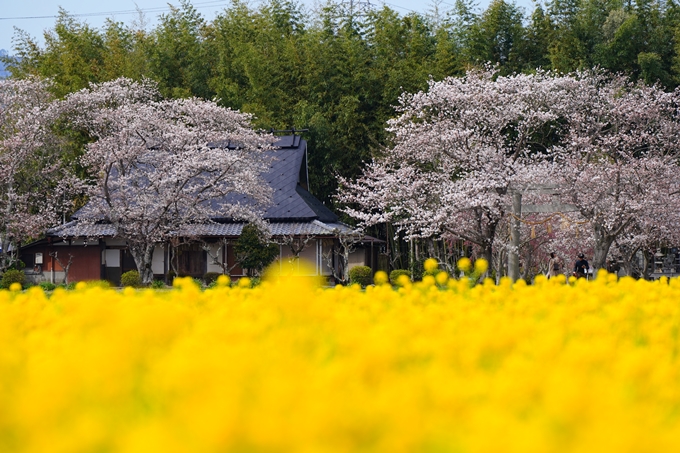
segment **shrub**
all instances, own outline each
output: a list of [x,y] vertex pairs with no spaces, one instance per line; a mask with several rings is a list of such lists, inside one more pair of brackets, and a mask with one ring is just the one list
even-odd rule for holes
[[399,277],[402,275],[406,275],[410,280],[411,278],[411,273],[409,270],[403,269],[396,269],[392,271],[391,271],[389,275],[389,280],[392,285],[396,285]]
[[25,282],[25,275],[24,271],[15,269],[10,269],[5,271],[0,282],[0,286],[3,288],[8,289],[12,283],[19,283],[23,286]]
[[249,224],[243,227],[242,232],[234,246],[234,250],[237,261],[243,269],[247,271],[249,278],[260,273],[279,256],[280,250],[276,244],[268,243],[265,239],[265,234],[258,229],[255,225]]
[[40,282],[39,285],[43,290],[44,291],[53,291],[56,287],[57,286],[53,283],[46,281],[42,281],[44,282]]
[[132,270],[122,274],[121,279],[121,286],[127,287],[127,286],[136,288],[141,286],[142,282],[141,283],[141,278],[138,271]]
[[151,284],[151,288],[158,289],[166,288],[165,287],[166,285],[165,284],[162,280],[154,280]]
[[205,285],[209,286],[214,283],[217,279],[222,274],[217,272],[207,272],[203,277],[203,282],[204,280]]
[[370,267],[366,266],[356,266],[351,268],[349,274],[350,280],[350,284],[358,284],[364,287],[372,284],[372,271]]

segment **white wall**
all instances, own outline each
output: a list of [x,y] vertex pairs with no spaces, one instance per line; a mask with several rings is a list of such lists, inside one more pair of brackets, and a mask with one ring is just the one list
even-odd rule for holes
[[319,254],[318,240],[310,240],[303,251],[299,254],[299,259],[296,259],[289,246],[285,245],[280,246],[279,264],[281,272],[300,272],[300,269],[306,270],[305,275],[319,275]]
[[219,264],[214,264],[212,256],[217,256],[217,262],[222,264],[223,258],[223,250],[219,250],[222,244],[220,243],[211,243],[209,245],[210,251],[207,255],[207,272],[211,272],[222,273],[224,268]]
[[362,247],[357,247],[349,256],[349,261],[348,265],[349,269],[350,269],[356,266],[361,266],[365,265],[365,249]]
[[153,274],[161,274],[161,275],[165,274],[165,268],[164,264],[165,260],[165,248],[159,245],[155,246],[152,258],[152,270]]
[[105,263],[106,267],[121,267],[120,257],[121,255],[121,249],[105,249],[103,252],[103,263]]

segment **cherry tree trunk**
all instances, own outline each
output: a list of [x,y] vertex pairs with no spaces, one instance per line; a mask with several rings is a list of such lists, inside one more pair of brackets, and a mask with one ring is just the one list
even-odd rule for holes
[[653,257],[652,255],[650,259],[650,254],[646,252],[644,253],[643,254],[643,265],[642,276],[645,280],[649,280],[651,277],[650,273],[651,274],[653,263]]
[[155,244],[141,243],[137,244],[133,243],[129,243],[129,248],[138,270],[142,284],[146,285],[151,284],[153,280],[152,261]]
[[600,269],[606,267],[606,259],[610,248],[615,238],[615,237],[607,233],[602,225],[595,224],[594,229],[594,237],[595,241],[594,250],[594,254],[591,266],[595,272]]
[[621,259],[620,270],[619,274],[623,274],[625,276],[633,276],[637,270],[641,276],[642,269],[638,269],[634,261],[640,248],[634,247],[622,249],[618,248],[621,253]]
[[622,259],[621,266],[622,271],[623,269],[623,274],[626,276],[633,276],[633,267],[632,259],[628,256],[627,255]]

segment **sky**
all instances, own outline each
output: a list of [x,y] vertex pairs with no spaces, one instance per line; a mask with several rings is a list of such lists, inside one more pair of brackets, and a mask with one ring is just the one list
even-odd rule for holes
[[[80,20],[98,28],[102,26],[107,17],[129,24],[138,17],[137,8],[142,10],[148,23],[147,28],[153,27],[158,16],[169,10],[168,3],[178,5],[179,0],[11,0],[0,0],[0,49],[4,49],[12,53],[12,38],[14,34],[14,27],[24,30],[42,44],[43,31],[53,27],[56,15],[60,6]],[[432,0],[367,0],[379,7],[384,4],[405,15],[413,11],[424,13],[431,9]],[[230,0],[192,0],[193,5],[208,20],[212,20],[218,11],[222,10],[230,4]],[[515,0],[516,4],[529,12],[533,10],[533,0]],[[443,9],[452,7],[455,0],[441,1],[440,6]],[[491,0],[476,0],[482,10],[486,8]],[[316,0],[299,0],[306,6],[313,7]],[[258,0],[250,0],[253,6],[258,5]]]

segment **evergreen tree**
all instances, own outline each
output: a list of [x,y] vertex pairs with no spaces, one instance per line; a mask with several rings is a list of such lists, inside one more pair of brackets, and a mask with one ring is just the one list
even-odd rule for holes
[[240,266],[247,271],[247,275],[251,277],[260,273],[279,256],[279,248],[276,244],[268,243],[264,240],[264,236],[255,225],[249,224],[244,226],[241,234],[234,247],[236,259]]
[[476,62],[481,63],[490,62],[499,64],[502,73],[513,73],[520,72],[523,68],[521,56],[521,50],[524,46],[523,14],[514,3],[509,3],[503,0],[493,0],[487,9],[470,28],[468,41],[470,48],[466,51]]
[[521,51],[524,70],[530,71],[539,68],[549,69],[551,65],[549,55],[549,46],[553,36],[554,28],[549,16],[546,15],[541,5],[538,4],[531,16],[531,21],[526,29],[524,42]]
[[188,0],[181,0],[179,9],[171,6],[171,12],[160,17],[160,23],[153,33],[153,45],[148,50],[148,59],[151,72],[154,78],[158,81],[161,92],[164,96],[177,98],[194,96],[210,99],[216,94],[209,87],[208,82],[212,58],[205,50],[204,42],[209,29],[204,19],[191,4]]

